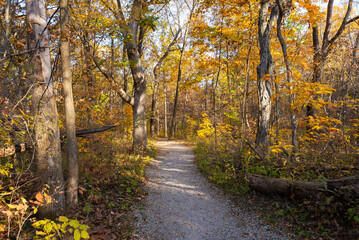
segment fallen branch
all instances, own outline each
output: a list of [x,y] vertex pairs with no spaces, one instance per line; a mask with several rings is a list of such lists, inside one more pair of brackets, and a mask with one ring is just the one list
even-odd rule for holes
[[262,155],[259,151],[260,150],[258,150],[245,138],[244,137],[245,142],[257,155],[262,161],[267,162],[266,158],[263,156]]
[[[81,137],[85,135],[90,134],[102,132],[109,130],[118,126],[120,125],[107,125],[109,126],[105,126],[97,128],[84,129],[76,130],[76,137]],[[66,132],[64,131],[61,132],[61,137],[66,137]]]
[[[2,158],[14,155],[15,153],[24,152],[29,150],[33,148],[33,144],[24,143],[20,143],[22,144],[13,145],[1,148],[0,149],[0,158]],[[97,128],[84,129],[76,130],[76,137],[84,137],[85,135],[102,132],[109,130],[118,126],[120,125],[107,125],[109,126],[105,126]],[[62,131],[60,134],[62,138],[66,137],[66,132]]]

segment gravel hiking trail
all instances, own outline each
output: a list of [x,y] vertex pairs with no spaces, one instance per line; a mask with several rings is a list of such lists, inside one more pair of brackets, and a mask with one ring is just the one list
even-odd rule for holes
[[159,151],[159,154],[146,170],[147,180],[146,189],[148,192],[144,205],[137,210],[136,215],[138,220],[133,239],[150,240],[175,240],[179,239],[194,240],[208,240],[251,239],[290,239],[282,229],[265,224],[255,213],[237,207],[205,178],[201,174],[195,165],[193,151],[188,147],[181,143],[172,141],[160,141],[155,144]]

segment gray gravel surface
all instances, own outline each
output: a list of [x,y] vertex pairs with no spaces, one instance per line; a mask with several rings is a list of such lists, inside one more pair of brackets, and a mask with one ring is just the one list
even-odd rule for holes
[[138,221],[135,234],[133,239],[158,239],[163,240],[182,239],[195,240],[204,239],[208,240],[221,239],[225,240],[230,239],[289,239],[289,236],[282,230],[269,225],[265,225],[255,213],[237,207],[225,196],[202,176],[194,163],[194,156],[192,150],[186,146],[180,143],[171,141],[157,141],[156,146],[159,150],[159,155],[150,165],[146,173],[148,178],[147,187],[148,195],[143,206],[139,208],[136,214]]

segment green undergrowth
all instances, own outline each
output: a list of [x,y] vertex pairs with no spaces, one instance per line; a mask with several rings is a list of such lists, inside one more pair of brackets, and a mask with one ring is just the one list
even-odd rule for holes
[[107,239],[130,239],[133,233],[133,224],[135,220],[133,216],[133,211],[142,200],[145,193],[142,188],[144,179],[144,171],[146,166],[156,154],[156,150],[150,141],[148,151],[141,154],[130,154],[131,142],[129,139],[120,139],[110,131],[106,136],[101,137],[97,142],[93,141],[84,146],[88,151],[81,153],[82,162],[81,166],[82,178],[82,182],[81,186],[82,192],[80,201],[81,211],[78,217],[83,218],[90,227],[89,231],[90,235],[93,239],[104,237]]
[[213,183],[220,187],[224,192],[237,195],[244,194],[248,192],[248,188],[244,180],[244,175],[242,171],[238,171],[238,161],[237,156],[226,151],[217,151],[210,146],[203,143],[198,143],[194,149],[195,154],[196,158],[196,163],[200,171]]
[[[350,166],[355,165],[355,159],[351,158],[336,159],[335,164],[339,163],[339,167],[334,168],[334,161],[328,157],[315,158],[308,153],[299,155],[294,163],[286,162],[286,158],[279,154],[270,156],[265,162],[252,153],[245,144],[241,144],[242,148],[238,147],[214,146],[209,140],[196,143],[193,148],[196,156],[196,163],[200,171],[213,183],[220,187],[224,192],[232,195],[237,201],[258,209],[268,223],[275,224],[281,222],[292,230],[301,239],[357,239],[359,235],[359,200],[353,197],[352,192],[344,190],[333,192],[320,192],[316,195],[305,198],[298,198],[294,195],[288,196],[279,196],[275,194],[269,196],[255,193],[249,189],[247,178],[249,174],[254,174],[282,179],[319,182],[353,175],[359,173],[347,170]],[[342,165],[348,167],[343,170],[338,170]]]

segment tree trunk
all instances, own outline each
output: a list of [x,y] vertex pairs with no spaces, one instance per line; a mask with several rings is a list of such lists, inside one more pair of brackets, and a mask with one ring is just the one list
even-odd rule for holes
[[144,70],[141,63],[140,55],[137,49],[137,45],[134,43],[128,43],[126,45],[128,56],[130,63],[131,72],[134,80],[134,94],[133,117],[133,150],[135,151],[145,149],[147,146],[146,115],[145,117],[146,93],[146,82],[144,74]]
[[[11,2],[12,1],[8,0],[6,2],[4,18],[5,18],[5,30],[3,44],[0,49],[0,60],[4,60],[9,52],[9,46],[10,28],[10,8]],[[10,100],[10,92],[9,92],[7,76],[3,76],[2,75],[3,79],[4,93],[3,91],[4,98]],[[1,61],[0,66],[2,70],[4,65],[3,61]]]
[[150,129],[150,134],[151,138],[153,136],[155,132],[156,118],[157,101],[158,89],[158,84],[159,86],[158,80],[155,76],[152,96],[151,109]]
[[276,14],[277,14],[277,10],[275,7],[272,11],[268,20],[269,1],[262,0],[261,3],[258,24],[259,41],[260,53],[260,62],[257,68],[258,92],[258,102],[259,110],[257,124],[256,144],[260,146],[267,147],[269,143],[269,130],[271,110],[271,103],[272,89],[274,70],[274,65],[272,60],[272,56],[270,50],[269,44],[273,21]]
[[70,45],[70,30],[68,26],[69,22],[68,0],[60,0],[60,14],[61,36],[60,47],[61,53],[62,73],[64,97],[65,110],[66,136],[67,139],[66,144],[66,155],[68,174],[66,202],[68,210],[71,210],[76,208],[78,204],[78,184],[79,178],[78,155],[77,144],[76,140],[75,111],[72,88],[72,73],[71,68]]
[[145,107],[146,103],[146,81],[143,67],[141,62],[142,42],[145,35],[144,32],[139,23],[143,17],[143,11],[145,7],[144,2],[137,0],[133,1],[129,17],[126,19],[122,8],[121,1],[117,0],[113,0],[115,14],[117,19],[119,20],[119,24],[123,35],[123,41],[126,48],[129,64],[134,82],[133,91],[133,98],[129,97],[123,89],[119,89],[118,92],[124,101],[131,104],[133,112],[133,151],[140,151],[147,148],[147,140]]
[[294,97],[292,91],[293,87],[292,86],[292,80],[291,71],[288,58],[287,48],[287,44],[286,44],[281,32],[281,28],[282,22],[284,15],[284,10],[282,2],[282,0],[276,0],[279,12],[277,22],[277,36],[280,42],[282,50],[284,60],[286,68],[286,75],[287,81],[289,85],[288,89],[289,91],[290,115],[292,131],[292,142],[293,148],[292,152],[290,156],[292,162],[294,159],[294,154],[292,153],[295,153],[297,148],[297,122],[295,113],[293,109],[292,110],[292,105],[294,101]]
[[179,34],[182,30],[180,28],[175,35],[172,41],[168,46],[164,54],[163,54],[154,68],[153,72],[154,76],[154,85],[152,97],[151,115],[150,126],[150,136],[151,134],[151,137],[155,130],[155,123],[157,118],[155,114],[157,109],[157,97],[159,85],[159,71],[165,58],[170,54],[171,48],[177,41]]
[[[181,50],[181,52],[178,69],[178,75],[177,79],[176,90],[175,94],[173,110],[172,114],[172,118],[170,127],[169,136],[170,139],[174,137],[175,135],[175,129],[177,110],[178,101],[179,91],[179,87],[181,79],[182,67],[182,63],[184,48],[185,44],[183,44],[183,46]],[[187,30],[186,31],[187,33]]]
[[250,47],[249,47],[246,59],[246,71],[244,87],[242,103],[242,117],[241,130],[241,134],[245,133],[244,132],[244,128],[246,125],[249,129],[248,117],[247,110],[247,97],[249,89],[249,80],[250,62],[250,57],[253,44],[254,40],[253,42],[254,33],[253,35],[251,35],[250,43]]
[[46,218],[53,218],[63,213],[65,204],[63,186],[63,177],[61,157],[60,136],[55,96],[51,73],[51,66],[48,33],[46,27],[47,21],[45,0],[26,0],[26,5],[27,21],[29,28],[34,30],[28,32],[28,47],[30,51],[30,63],[32,71],[29,75],[29,80],[35,84],[32,97],[32,110],[34,118],[34,127],[35,153],[38,173],[42,184],[48,186],[48,193],[52,198],[51,202],[45,202],[43,206],[39,209],[39,216]]
[[219,46],[218,61],[218,70],[217,72],[215,85],[213,91],[213,102],[214,120],[215,140],[215,148],[216,148],[218,144],[217,133],[217,110],[216,93],[217,89],[219,80],[219,78],[221,70],[221,60],[222,48],[221,41]]
[[[183,43],[180,54],[180,58],[178,68],[178,73],[177,80],[175,97],[174,102],[174,106],[172,116],[172,121],[170,127],[169,139],[170,138],[174,138],[175,136],[176,121],[177,109],[178,100],[179,92],[179,86],[181,82],[182,66],[183,57],[185,50],[187,40],[189,25],[187,25],[186,28],[184,36]],[[190,14],[188,24],[191,22],[196,3],[196,1],[193,1],[193,4],[191,9],[190,10]]]
[[[349,0],[347,6],[347,10],[339,28],[335,34],[330,34],[331,30],[334,0],[328,0],[327,10],[326,21],[325,29],[323,35],[322,41],[322,45],[320,46],[318,25],[312,28],[313,46],[314,51],[313,60],[313,72],[312,83],[320,83],[322,76],[322,71],[324,67],[326,59],[333,48],[333,45],[339,37],[344,31],[347,25],[359,19],[359,15],[350,19],[349,19],[352,10],[353,0]],[[311,102],[307,106],[307,129],[310,130],[311,128],[310,119],[315,118],[316,110]],[[318,97],[319,96],[315,95],[312,101],[317,101]],[[332,39],[329,35],[333,35]]]
[[165,91],[164,104],[164,131],[165,137],[168,137],[168,127],[167,112],[167,87],[165,87]]

